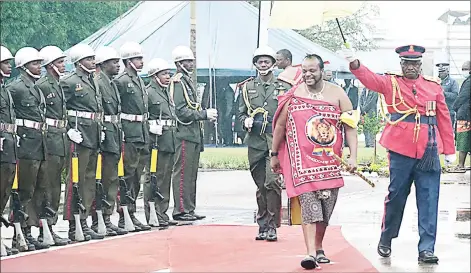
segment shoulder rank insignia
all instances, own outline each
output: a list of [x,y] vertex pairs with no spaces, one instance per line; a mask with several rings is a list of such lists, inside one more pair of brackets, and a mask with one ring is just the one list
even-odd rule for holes
[[428,81],[434,82],[440,85],[441,84],[441,80],[438,78],[433,77],[431,76],[423,75],[423,78]]
[[176,73],[171,79],[171,81],[176,82],[180,82],[182,77],[183,77],[183,74],[181,73]]
[[79,91],[83,90],[83,88],[80,83],[77,83],[76,86],[75,91]]
[[237,87],[240,87],[246,83],[254,79],[254,77],[250,77],[245,80],[237,84]]

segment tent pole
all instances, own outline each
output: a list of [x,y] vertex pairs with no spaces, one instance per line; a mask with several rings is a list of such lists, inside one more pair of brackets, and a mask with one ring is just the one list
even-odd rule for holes
[[196,2],[195,0],[191,0],[190,3],[190,48],[193,52],[195,58],[194,65],[195,69],[194,73],[192,73],[193,82],[194,82],[196,89],[197,87],[197,71],[198,71],[197,67],[197,63],[196,56],[197,56],[196,51]]

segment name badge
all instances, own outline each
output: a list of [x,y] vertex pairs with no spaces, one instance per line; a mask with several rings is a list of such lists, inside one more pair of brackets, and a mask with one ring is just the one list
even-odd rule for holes
[[248,90],[248,93],[252,94],[258,92],[255,90]]

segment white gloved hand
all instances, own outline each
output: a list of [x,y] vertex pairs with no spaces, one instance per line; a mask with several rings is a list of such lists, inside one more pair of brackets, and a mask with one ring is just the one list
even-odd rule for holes
[[20,141],[21,139],[19,135],[16,135],[16,139],[17,139],[16,143],[17,147],[20,147]]
[[448,165],[449,165],[455,162],[456,160],[456,156],[455,154],[451,154],[449,155],[445,155],[445,164]]
[[83,138],[81,132],[75,129],[69,129],[67,133],[68,136],[70,140],[78,144],[80,144],[83,140]]
[[254,118],[249,117],[245,119],[244,122],[244,126],[248,129],[252,128],[254,120],[252,119]]
[[162,135],[163,127],[162,125],[154,124],[155,125],[150,125],[149,131],[153,134],[158,135]]
[[101,134],[101,141],[102,143],[105,139],[105,136],[106,138],[105,132],[102,131]]
[[216,109],[208,109],[206,110],[207,118],[210,120],[216,120],[217,116],[218,116],[217,111]]
[[347,48],[344,46],[342,46],[342,54],[345,59],[350,62],[357,60],[356,56],[355,58],[355,53],[353,48]]

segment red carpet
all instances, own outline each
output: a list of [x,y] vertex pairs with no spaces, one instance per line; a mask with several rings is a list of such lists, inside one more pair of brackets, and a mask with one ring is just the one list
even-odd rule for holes
[[[171,272],[301,272],[306,271],[300,267],[300,262],[305,252],[304,241],[300,226],[284,226],[278,231],[279,242],[260,242],[253,239],[259,227],[245,226],[211,226],[185,226],[163,231],[157,231],[111,240],[106,240],[91,244],[87,244],[29,255],[1,261],[1,272],[135,272],[148,273],[169,268]],[[329,265],[322,265],[322,272],[379,272],[364,257],[343,238],[340,227],[330,227],[326,233],[325,252],[334,263]]]

